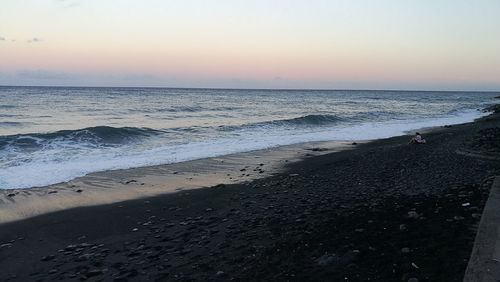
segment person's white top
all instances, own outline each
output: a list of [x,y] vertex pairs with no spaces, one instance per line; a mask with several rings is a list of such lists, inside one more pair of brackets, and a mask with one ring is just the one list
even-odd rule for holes
[[415,137],[415,141],[418,143],[426,143],[426,140],[422,138],[422,136],[420,135],[416,135]]

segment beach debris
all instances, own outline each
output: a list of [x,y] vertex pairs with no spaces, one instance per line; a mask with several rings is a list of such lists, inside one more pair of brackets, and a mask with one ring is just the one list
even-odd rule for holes
[[417,278],[413,277],[410,278],[406,281],[409,282],[419,282],[419,280]]
[[131,180],[129,180],[124,183],[127,184],[133,183],[138,181],[133,179]]
[[219,271],[216,272],[216,276],[220,276],[226,274],[224,272],[219,270]]
[[211,208],[206,208],[205,210],[206,212],[210,212],[214,210]]
[[133,227],[132,232],[137,232],[138,230],[138,228],[134,228]]
[[48,194],[51,194],[58,193],[58,191],[51,190],[53,191],[49,191]]
[[462,206],[463,207],[471,206],[470,205],[470,204],[468,201],[467,203],[463,203]]
[[407,229],[407,226],[404,224],[400,224],[399,229],[401,231],[403,231]]
[[406,253],[410,253],[410,248],[406,247],[405,247],[401,249],[401,253],[408,254]]
[[414,268],[419,269],[419,268],[413,261],[411,264]]

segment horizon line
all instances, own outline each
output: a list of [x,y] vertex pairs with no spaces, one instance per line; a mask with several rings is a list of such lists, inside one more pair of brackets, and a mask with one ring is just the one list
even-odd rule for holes
[[236,90],[259,91],[378,91],[401,92],[475,92],[500,93],[500,89],[498,90],[432,90],[410,89],[356,89],[340,88],[336,89],[320,88],[242,88],[220,87],[186,87],[164,86],[75,86],[53,85],[0,85],[0,87],[17,87],[48,88],[127,88],[131,89],[138,88],[161,89],[183,89],[187,90],[191,89],[200,90]]

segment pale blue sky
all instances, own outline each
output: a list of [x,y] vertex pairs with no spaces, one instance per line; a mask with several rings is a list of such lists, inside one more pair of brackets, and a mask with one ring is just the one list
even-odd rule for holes
[[489,90],[500,90],[500,0],[468,0],[412,1],[400,0],[312,0],[308,1],[262,0],[203,0],[161,1],[99,0],[2,0],[0,13],[0,84],[34,85],[157,86],[189,87],[296,88],[313,88]]

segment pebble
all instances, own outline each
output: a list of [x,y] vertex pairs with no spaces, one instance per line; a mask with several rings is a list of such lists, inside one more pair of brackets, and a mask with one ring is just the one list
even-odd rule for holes
[[41,261],[49,261],[54,259],[56,257],[53,255],[48,255],[43,257],[42,256]]
[[410,211],[409,213],[408,211],[408,217],[410,218],[417,219],[421,216],[416,212],[414,211]]
[[328,265],[332,263],[338,259],[336,255],[334,254],[325,254],[317,259],[316,258],[316,263],[320,266],[324,266]]
[[3,248],[9,248],[13,246],[13,244],[11,243],[5,243],[0,245],[0,249]]
[[481,214],[477,213],[474,213],[470,215],[475,219],[481,218]]
[[410,253],[410,248],[405,247],[401,249],[401,253],[407,254],[405,253]]

